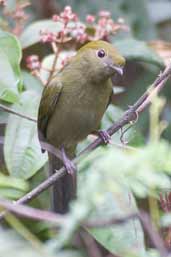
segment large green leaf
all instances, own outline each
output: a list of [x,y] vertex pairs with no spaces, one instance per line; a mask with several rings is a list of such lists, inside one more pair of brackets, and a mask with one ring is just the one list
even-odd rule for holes
[[161,67],[164,65],[162,60],[160,56],[149,47],[146,42],[138,40],[136,40],[132,38],[128,38],[126,39],[118,40],[114,41],[114,45],[117,47],[120,52],[127,60],[134,61],[144,62],[154,64]]
[[[88,229],[89,233],[100,243],[112,253],[120,256],[141,256],[145,253],[144,236],[142,228],[139,221],[137,219],[133,219],[121,225],[111,225],[107,227]],[[117,218],[126,217],[130,213],[136,211],[136,207],[135,202],[133,197],[132,197],[130,192],[119,192],[114,195],[107,194],[104,202],[101,206],[96,212],[94,219],[98,220],[103,219],[110,219],[115,217]],[[137,251],[139,254],[137,255]],[[105,212],[105,217],[104,215]]]
[[59,22],[55,22],[51,20],[44,20],[40,21],[37,21],[29,25],[24,31],[21,35],[20,39],[22,47],[22,48],[26,48],[34,44],[39,42],[40,40],[40,32],[48,30],[50,32],[57,32],[61,30],[61,28],[62,24]]
[[1,69],[0,76],[0,99],[13,103],[19,100],[19,94],[18,90],[21,90],[22,85],[21,81],[20,72],[21,50],[20,44],[14,36],[8,33],[1,30],[0,31],[0,71]]
[[[12,115],[10,115],[6,129],[4,149],[5,159],[8,170],[11,175],[16,177],[28,179],[32,176],[44,165],[47,160],[47,155],[41,153],[40,145],[38,141],[37,132],[37,127],[35,122],[31,121]],[[21,100],[20,104],[15,104],[13,107],[16,111],[21,112],[30,116],[34,117],[38,116],[37,115],[38,106],[40,98],[35,92],[31,91],[27,91],[21,95]]]
[[37,248],[36,241],[36,237],[35,235],[34,241],[25,240],[14,231],[10,229],[3,229],[1,226],[0,231],[0,257],[11,257],[11,255],[14,257],[43,257],[82,257],[87,256],[82,252],[74,249],[68,250],[68,249],[60,251],[56,253],[52,254],[46,246],[46,243],[39,243],[38,247]]
[[40,95],[41,95],[43,88],[43,86],[39,79],[37,78],[36,77],[32,75],[28,72],[24,70],[25,71],[22,71],[23,82],[25,90],[31,90],[35,91]]
[[[49,252],[45,253],[45,249],[43,252],[43,249],[39,248],[39,250],[32,246],[30,242],[25,240],[14,231],[7,229],[9,230],[5,230],[1,228],[0,231],[0,255],[1,257],[4,256],[8,257],[12,255],[14,257],[24,257],[22,256],[29,257],[38,257],[42,256],[47,257],[52,257],[52,256]],[[41,247],[41,243],[40,246],[38,247]]]
[[22,179],[16,178],[10,176],[6,176],[2,174],[0,174],[0,196],[3,197],[13,199],[17,199],[22,196],[28,191],[29,187],[28,188],[28,183]]

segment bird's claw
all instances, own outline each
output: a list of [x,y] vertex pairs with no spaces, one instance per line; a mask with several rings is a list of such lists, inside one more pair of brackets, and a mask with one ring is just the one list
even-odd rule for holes
[[69,159],[65,161],[67,162],[64,163],[64,165],[66,169],[68,174],[73,175],[76,171],[76,167],[74,163],[70,160]]
[[63,162],[68,174],[73,175],[76,171],[76,167],[74,163],[68,158],[63,147],[61,149],[62,158]]
[[107,131],[103,130],[99,130],[98,133],[100,137],[103,141],[104,144],[108,144],[110,142],[111,138],[111,137],[108,133]]

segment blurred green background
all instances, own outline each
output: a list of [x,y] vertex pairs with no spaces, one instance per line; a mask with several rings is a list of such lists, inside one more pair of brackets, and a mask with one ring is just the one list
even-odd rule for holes
[[[26,13],[29,17],[25,25],[24,32],[38,21],[51,18],[53,14],[60,13],[65,5],[70,5],[84,23],[87,14],[97,15],[98,11],[109,10],[112,14],[112,18],[117,21],[121,17],[130,28],[129,32],[120,32],[111,37],[111,42],[117,46],[127,60],[123,78],[117,85],[124,87],[124,93],[115,95],[113,102],[117,106],[111,106],[106,113],[102,122],[102,129],[107,128],[122,115],[123,111],[135,102],[151,84],[171,58],[171,0],[64,0],[32,0],[31,5],[26,8]],[[126,134],[124,138],[129,141],[130,146],[142,146],[143,152],[131,152],[112,147],[103,147],[93,153],[89,160],[85,160],[81,165],[82,174],[88,174],[86,179],[80,182],[81,191],[76,202],[77,211],[71,213],[70,219],[72,224],[68,223],[68,228],[64,228],[70,236],[80,221],[80,210],[84,211],[85,205],[88,209],[92,203],[98,207],[99,196],[103,197],[106,191],[112,188],[114,206],[111,199],[103,201],[111,206],[102,205],[102,215],[111,214],[111,210],[121,214],[129,212],[131,204],[125,205],[128,201],[128,192],[122,192],[122,197],[113,192],[113,188],[117,190],[117,180],[121,181],[119,185],[126,182],[129,188],[136,198],[146,198],[143,207],[148,205],[148,198],[154,188],[161,188],[170,183],[170,162],[167,167],[169,176],[162,175],[170,155],[171,127],[171,89],[169,81],[161,94],[166,100],[164,105],[162,100],[157,99],[157,104],[152,107],[150,116],[148,110],[141,114],[137,123]],[[47,177],[47,166],[41,168],[47,160],[40,152],[40,147],[37,137],[36,125],[12,115],[1,113],[1,136],[5,135],[5,151],[3,152],[3,143],[1,147],[0,160],[1,164],[0,191],[1,195],[13,199],[17,199],[41,183]],[[15,83],[16,94],[20,97],[20,105],[14,101],[10,101],[10,107],[34,117],[36,117],[38,106],[38,100],[41,96],[42,84],[26,70],[25,57],[31,54],[38,54],[41,60],[52,52],[48,44],[41,44],[37,42],[25,48],[8,35],[6,43],[13,41],[13,49],[14,56],[10,53],[10,59],[15,61],[19,70],[19,79],[23,87],[19,93]],[[115,246],[119,245],[115,236],[119,231],[123,236],[119,250],[127,243],[127,233],[133,232],[129,242],[134,248],[135,244],[134,232],[139,233],[137,237],[140,242],[140,248],[144,251],[143,233],[138,223],[137,231],[131,222],[131,230],[129,225],[125,234],[125,229],[112,232],[106,229],[105,233],[95,231],[93,236],[109,250],[113,247],[113,237],[116,241]],[[49,228],[49,224],[24,221],[23,224],[35,235],[41,240],[53,238],[58,244],[58,237]],[[153,136],[152,120],[158,121],[154,125],[154,133],[160,129],[159,119],[169,124],[161,136],[169,141],[165,143],[159,141],[157,145],[150,141]],[[49,194],[45,192],[31,203],[36,207],[47,209],[49,205]],[[1,254],[5,250],[8,254],[8,247],[12,252],[14,247],[9,244],[10,240],[6,239],[6,245],[3,238],[8,238],[8,233],[2,234],[0,237],[0,256],[7,256]],[[6,9],[10,10],[14,9],[17,1],[13,0],[7,0]],[[23,55],[21,69],[19,67],[19,56],[15,57],[16,51],[21,51]],[[113,143],[120,143],[120,135],[118,132],[113,138]],[[22,145],[26,140],[26,132],[30,131],[27,136],[30,137],[21,154]],[[4,165],[3,153],[7,159],[8,169]],[[21,252],[21,256],[32,256],[26,248],[27,255]],[[32,30],[27,38],[27,39],[35,36]],[[0,24],[4,30],[5,24],[0,19]],[[9,102],[3,99],[3,103],[9,106]],[[19,257],[18,252],[14,252],[13,256]],[[0,67],[4,68],[4,62],[0,62]],[[70,255],[60,255],[63,256],[75,256],[72,251]],[[0,45],[2,51],[5,45]],[[37,138],[31,142],[30,138]],[[8,224],[15,225],[15,221]],[[10,45],[6,44],[7,51]],[[6,80],[6,74],[2,80]],[[101,235],[107,236],[101,239]],[[19,35],[18,40],[22,41]],[[121,198],[126,196],[126,200]],[[127,171],[126,166],[130,167]],[[0,86],[4,87],[2,82]],[[87,144],[86,140],[83,145]]]

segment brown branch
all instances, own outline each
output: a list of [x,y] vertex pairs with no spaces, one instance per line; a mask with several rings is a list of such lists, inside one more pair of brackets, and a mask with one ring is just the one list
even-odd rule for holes
[[[54,75],[56,69],[56,65],[58,60],[59,55],[61,51],[61,46],[64,42],[65,35],[63,32],[61,35],[60,45],[59,43],[57,46],[56,42],[52,42],[52,47],[54,54],[54,58],[53,62],[52,67],[50,70],[49,76],[45,85],[46,86],[48,86],[50,83]],[[65,30],[67,26],[67,22],[64,23],[63,31]]]
[[[157,93],[159,93],[164,86],[167,80],[170,78],[171,74],[171,64],[165,68],[165,69],[157,78],[148,90],[141,96],[135,104],[128,109],[120,119],[120,120],[111,126],[107,131],[111,136],[123,127],[128,124],[136,120],[137,122],[138,114],[143,111],[144,111],[151,102],[152,98]],[[66,170],[64,166],[62,168],[40,184],[34,189],[18,200],[15,202],[19,204],[28,202],[39,195],[39,194],[47,189],[54,184],[60,178],[66,174]],[[79,153],[77,157],[72,160],[75,164],[79,161],[80,157],[87,153],[88,153],[96,148],[103,143],[101,138],[99,137],[86,147],[83,151]],[[2,219],[5,214],[5,212],[4,212],[0,214],[0,219]]]
[[82,224],[88,228],[90,228],[97,227],[95,228],[107,227],[111,225],[118,225],[118,224],[120,225],[125,223],[132,219],[137,218],[138,213],[137,212],[129,214],[125,217],[114,217],[106,219],[98,219],[85,221],[85,222]]
[[158,251],[159,252],[161,257],[165,257],[169,256],[169,253],[166,248],[162,239],[155,226],[152,222],[149,216],[146,212],[142,211],[140,211],[137,215],[137,217],[140,221],[142,225],[142,226],[146,232],[153,245]]
[[38,121],[34,118],[28,116],[24,114],[23,114],[11,109],[12,108],[9,108],[2,104],[0,104],[0,109],[1,109],[6,112],[13,114],[22,118],[35,122],[36,122]]
[[57,224],[62,224],[64,221],[65,220],[64,215],[56,214],[52,212],[43,210],[37,209],[23,205],[17,205],[10,201],[5,199],[0,198],[0,206],[1,206],[17,215],[35,220],[38,220],[45,221]]
[[79,234],[81,241],[82,241],[88,256],[91,257],[103,257],[101,252],[96,241],[95,240],[86,230],[81,230]]
[[[52,68],[50,70],[48,78],[46,83],[45,86],[48,86],[52,79],[55,71],[56,70],[56,66],[60,51],[61,50],[60,47],[57,47],[56,43],[53,43],[52,42],[52,46],[54,50],[54,59],[52,64]],[[56,45],[54,46],[53,44],[54,44]]]

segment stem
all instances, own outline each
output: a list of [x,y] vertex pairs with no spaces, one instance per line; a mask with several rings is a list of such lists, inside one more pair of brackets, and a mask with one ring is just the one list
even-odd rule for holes
[[13,110],[10,108],[9,108],[2,104],[0,104],[0,109],[1,109],[6,112],[13,114],[22,118],[35,122],[36,122],[38,121],[34,118],[30,117],[26,115]]

